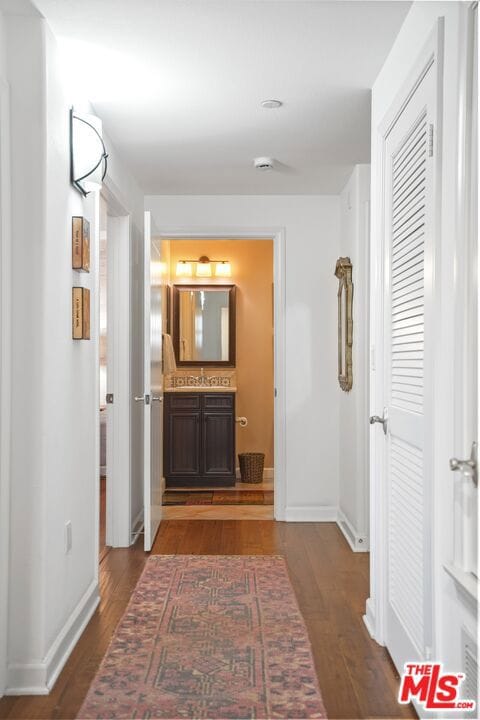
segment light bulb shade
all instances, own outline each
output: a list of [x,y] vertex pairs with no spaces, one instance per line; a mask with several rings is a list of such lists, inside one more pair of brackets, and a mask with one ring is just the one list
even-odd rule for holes
[[215,275],[218,277],[231,277],[231,266],[230,262],[226,261],[216,262]]
[[212,272],[211,263],[209,262],[205,262],[201,261],[197,263],[196,272],[196,276],[199,277],[210,277],[212,276]]
[[183,261],[177,261],[176,272],[177,277],[192,277],[192,266],[191,262]]
[[92,191],[100,189],[107,170],[107,155],[102,136],[102,121],[94,115],[76,113],[72,108],[70,112],[70,142],[71,164],[71,181],[75,188],[85,196]]

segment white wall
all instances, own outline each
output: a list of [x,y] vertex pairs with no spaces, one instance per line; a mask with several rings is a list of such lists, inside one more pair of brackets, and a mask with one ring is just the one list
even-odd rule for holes
[[[455,454],[455,363],[455,269],[459,243],[464,242],[457,210],[458,185],[460,174],[459,136],[465,115],[464,90],[461,71],[466,45],[463,29],[469,3],[451,2],[418,2],[413,4],[393,47],[373,87],[372,112],[372,249],[381,239],[380,210],[381,188],[381,147],[378,128],[438,19],[444,18],[445,26],[442,124],[434,130],[440,134],[442,166],[440,209],[441,232],[437,234],[436,251],[439,259],[438,290],[436,301],[438,313],[435,334],[435,388],[436,408],[433,426],[435,447],[433,521],[434,602],[434,636],[432,659],[444,662],[450,671],[462,671],[461,629],[464,625],[472,634],[476,634],[473,604],[445,572],[444,565],[453,561],[454,478],[449,469],[449,458]],[[376,583],[380,577],[377,561],[378,541],[374,541],[375,531],[375,499],[372,495],[372,537],[371,598],[367,607],[367,616],[380,642],[384,639],[376,626]],[[375,396],[375,381],[372,373],[371,413],[381,410]]]
[[215,232],[215,227],[234,228],[238,231],[266,227],[284,227],[286,236],[286,502],[286,520],[336,520],[338,500],[338,448],[337,338],[336,279],[334,275],[335,264],[339,253],[340,218],[338,197],[328,196],[147,196],[144,206],[151,211],[157,228],[161,234],[184,228],[187,234],[197,229]]
[[[64,92],[55,40],[44,20],[36,14],[6,15],[8,80],[11,92],[12,228],[12,394],[15,398],[11,412],[10,541],[8,593],[8,692],[45,692],[51,685],[98,600],[98,406],[96,289],[97,279],[98,197],[91,196],[85,201],[69,184],[69,108],[71,101]],[[110,145],[110,175],[132,216],[132,243],[139,242],[143,197],[134,180],[127,174]],[[81,275],[71,270],[71,215],[84,214],[91,222],[92,272]],[[71,341],[71,286],[80,284],[92,290],[92,341]],[[65,522],[72,522],[73,547],[70,553],[65,553]]]
[[369,482],[368,476],[368,389],[369,261],[369,225],[370,165],[357,165],[340,196],[341,227],[339,255],[350,257],[353,267],[352,276],[354,285],[353,304],[353,387],[347,394],[337,385],[339,408],[339,525],[354,550],[368,551]]

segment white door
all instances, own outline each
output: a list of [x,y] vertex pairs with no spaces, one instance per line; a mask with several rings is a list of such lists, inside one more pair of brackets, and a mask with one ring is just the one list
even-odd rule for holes
[[[402,670],[405,661],[428,658],[431,641],[432,592],[431,529],[431,458],[433,413],[432,398],[433,376],[433,289],[435,192],[434,188],[435,168],[434,138],[435,90],[436,71],[433,63],[407,100],[399,97],[398,112],[384,139],[384,268],[383,281],[384,313],[383,339],[384,455],[385,463],[381,479],[385,500],[384,509],[386,566],[385,589],[385,642],[397,668]],[[374,432],[382,433],[379,426]]]
[[161,521],[162,507],[163,443],[163,382],[162,359],[162,307],[161,298],[162,294],[160,264],[161,260],[160,243],[151,237],[151,217],[148,211],[144,214],[144,533],[144,550],[150,552]]

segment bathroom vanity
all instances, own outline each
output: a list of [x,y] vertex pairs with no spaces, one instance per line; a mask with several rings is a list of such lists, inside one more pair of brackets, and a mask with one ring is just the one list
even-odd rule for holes
[[[235,285],[202,285],[174,285],[173,290],[173,343],[178,370],[167,381],[164,408],[164,472],[167,488],[214,486],[223,487],[235,485],[235,387],[232,383],[235,364]],[[195,369],[201,366],[200,374],[195,374]],[[210,371],[205,374],[204,365]]]
[[220,388],[206,388],[193,391],[178,388],[169,392],[165,392],[164,441],[164,470],[167,488],[212,486],[225,487],[235,485],[235,392],[225,392]]

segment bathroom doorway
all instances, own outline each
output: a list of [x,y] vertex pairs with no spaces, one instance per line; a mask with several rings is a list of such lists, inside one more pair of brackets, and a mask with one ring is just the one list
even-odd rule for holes
[[[244,519],[270,519],[274,518],[275,450],[275,245],[273,237],[165,237],[169,250],[168,275],[169,295],[164,323],[170,330],[175,367],[165,378],[165,488],[163,499],[165,518]],[[223,362],[216,363],[212,345],[212,321],[218,316],[218,356]],[[227,289],[234,289],[233,312],[224,298]],[[235,345],[234,355],[228,353],[228,332]],[[242,462],[243,474],[240,469],[239,455],[249,454]],[[210,457],[214,457],[217,468],[208,465]],[[191,455],[186,458],[185,453],[186,442]],[[227,445],[227,459],[222,456]],[[225,471],[224,482],[219,476]]]

